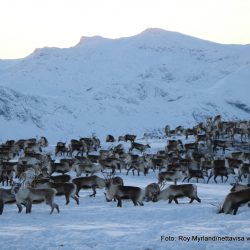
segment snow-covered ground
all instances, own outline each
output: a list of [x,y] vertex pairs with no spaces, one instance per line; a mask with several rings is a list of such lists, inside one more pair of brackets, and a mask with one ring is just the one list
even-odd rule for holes
[[[179,199],[179,204],[169,203],[162,201],[156,203],[145,202],[143,207],[134,207],[131,201],[123,201],[123,208],[117,208],[115,202],[106,202],[104,195],[104,190],[98,190],[95,198],[89,196],[93,191],[81,190],[80,195],[80,206],[76,205],[75,201],[71,200],[70,204],[66,207],[64,197],[56,197],[56,201],[59,205],[61,212],[50,215],[50,208],[46,204],[34,205],[32,214],[18,213],[15,204],[6,205],[3,214],[0,218],[0,250],[28,249],[87,249],[111,249],[128,250],[139,249],[143,250],[170,249],[228,249],[249,249],[250,243],[247,239],[250,235],[250,209],[246,206],[240,208],[236,216],[232,215],[217,214],[217,208],[210,204],[223,204],[224,199],[230,188],[230,182],[234,182],[232,176],[227,183],[220,183],[216,184],[212,181],[208,184],[198,183],[198,195],[201,199],[201,203],[194,202],[189,204],[189,199]],[[157,182],[157,172],[151,172],[146,176],[133,176],[131,172],[127,177],[125,172],[117,174],[123,178],[126,185],[134,185],[144,188],[150,183]],[[156,141],[150,140],[150,144],[154,150],[159,149],[164,145],[164,140]],[[224,241],[214,238],[227,236],[232,237],[243,237],[243,241],[234,241],[230,238]],[[199,242],[197,237],[213,237],[208,241],[203,240]]]
[[[206,236],[213,236],[250,237],[250,226],[249,215],[250,211],[247,206],[240,208],[236,216],[216,213],[216,208],[209,203],[221,204],[230,188],[230,184],[208,184],[198,183],[198,194],[201,199],[201,203],[194,202],[192,205],[188,203],[189,199],[180,199],[180,204],[172,204],[162,201],[156,203],[146,202],[143,207],[134,207],[131,201],[123,201],[123,208],[117,208],[115,202],[106,202],[103,191],[98,189],[96,198],[88,197],[93,192],[84,190],[80,192],[80,206],[76,205],[75,201],[71,200],[70,204],[66,207],[64,197],[56,197],[56,201],[60,207],[61,213],[49,214],[50,208],[46,205],[33,205],[32,214],[18,213],[15,205],[5,205],[4,213],[0,218],[0,233],[1,249],[119,249],[182,249],[249,249],[250,242],[245,237],[243,241],[206,241],[198,242],[194,240],[187,242],[180,240],[179,237]],[[126,185],[136,185],[142,187],[157,180],[155,174],[151,172],[148,176],[127,176],[123,173],[118,175],[123,177]],[[174,241],[161,241],[161,236],[174,237]]]

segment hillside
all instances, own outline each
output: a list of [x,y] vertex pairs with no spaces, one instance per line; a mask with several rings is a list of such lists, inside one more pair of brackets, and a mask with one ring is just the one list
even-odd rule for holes
[[51,48],[36,49],[33,53],[25,58],[16,60],[0,60],[0,127],[3,139],[19,137],[27,137],[39,135],[46,135],[52,140],[67,140],[71,138],[95,133],[101,137],[109,133],[117,135],[127,132],[132,132],[141,135],[147,131],[160,129],[167,124],[174,126],[181,124],[189,126],[203,119],[208,115],[222,114],[225,119],[249,119],[250,105],[248,95],[250,76],[250,45],[226,45],[218,44],[173,32],[156,29],[148,29],[133,37],[114,39],[103,38],[98,36],[92,37],[82,37],[79,43],[75,46],[67,49]]

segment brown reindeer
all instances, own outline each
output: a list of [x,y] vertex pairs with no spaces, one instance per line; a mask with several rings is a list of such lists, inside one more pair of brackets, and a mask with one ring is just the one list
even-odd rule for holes
[[76,201],[77,205],[79,205],[79,199],[76,195],[75,193],[76,191],[76,185],[72,183],[66,182],[53,182],[49,181],[45,182],[42,184],[36,183],[36,180],[33,184],[34,187],[37,188],[52,188],[56,190],[57,191],[56,195],[64,195],[66,200],[66,205],[68,205],[70,201],[70,197]]
[[136,137],[136,135],[126,134],[124,136],[120,136],[118,137],[118,141],[126,141],[124,142],[130,141],[131,143],[135,141]]
[[81,177],[75,178],[71,181],[76,185],[76,194],[79,198],[79,192],[82,188],[85,189],[90,189],[90,187],[93,191],[93,194],[90,195],[90,197],[95,197],[96,193],[96,188],[104,188],[106,184],[106,183],[105,179],[99,177],[95,175],[92,176],[85,177]]
[[233,215],[236,215],[237,212],[239,207],[249,202],[250,200],[250,188],[246,188],[239,191],[232,192],[227,195],[222,206],[219,207],[219,212],[217,213],[222,213],[229,214],[233,213]]
[[115,185],[112,181],[107,183],[106,184],[106,199],[111,200],[115,198],[118,202],[117,203],[117,207],[122,207],[122,200],[125,199],[131,199],[134,205],[137,206],[138,204],[141,206],[143,206],[143,199],[144,193],[142,189],[138,187],[133,186],[129,186]]
[[152,201],[154,197],[159,195],[161,190],[160,191],[160,186],[156,183],[152,183],[148,185],[147,185],[145,189],[144,201],[145,200],[147,202]]
[[114,136],[110,135],[107,135],[106,138],[106,142],[115,142],[115,140]]
[[130,147],[129,152],[132,152],[133,149],[137,149],[138,150],[142,153],[144,152],[149,148],[151,148],[149,144],[146,144],[146,145],[134,142],[131,143],[131,149]]

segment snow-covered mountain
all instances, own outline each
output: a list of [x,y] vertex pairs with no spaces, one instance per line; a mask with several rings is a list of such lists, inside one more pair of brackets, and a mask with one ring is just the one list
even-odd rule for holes
[[114,39],[108,39],[97,36],[93,37],[82,37],[79,43],[75,46],[67,49],[51,48],[36,49],[33,53],[25,58],[16,60],[0,60],[0,126],[2,138],[28,137],[39,135],[46,135],[52,140],[67,140],[72,137],[85,136],[95,133],[100,136],[110,133],[116,135],[130,132],[142,135],[144,132],[162,128],[167,124],[174,126],[181,124],[190,126],[208,115],[222,114],[225,119],[250,119],[250,100],[248,96],[250,89],[250,45],[223,45],[172,32],[156,29],[148,29],[133,37]]

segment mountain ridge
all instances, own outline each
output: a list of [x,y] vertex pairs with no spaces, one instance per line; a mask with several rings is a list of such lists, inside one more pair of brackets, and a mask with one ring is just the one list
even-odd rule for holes
[[[5,88],[19,94],[23,98],[16,98],[13,92],[10,96],[14,101],[6,103],[4,110],[11,110],[15,109],[14,102],[25,110],[28,118],[21,121],[17,111],[13,113],[10,120],[6,119],[6,114],[0,113],[1,129],[11,135],[14,125],[8,128],[10,121],[18,127],[25,127],[22,134],[29,135],[28,126],[32,127],[31,135],[48,134],[54,140],[59,140],[61,135],[66,138],[94,133],[103,135],[108,133],[119,134],[131,131],[142,134],[146,131],[162,129],[167,123],[173,126],[183,123],[186,127],[209,115],[223,114],[226,119],[248,118],[250,103],[246,93],[249,89],[248,84],[250,77],[250,46],[240,45],[224,45],[215,43],[174,32],[165,31],[160,29],[149,29],[135,36],[117,39],[109,39],[98,37],[81,39],[77,46],[65,49],[55,48],[48,48],[38,49],[26,58],[12,61],[0,61],[0,85],[2,92]],[[32,101],[24,103],[23,99],[32,100],[32,96],[38,100],[38,106],[34,105]],[[37,122],[32,121],[31,116],[40,116]],[[225,91],[228,96],[223,96]]]

